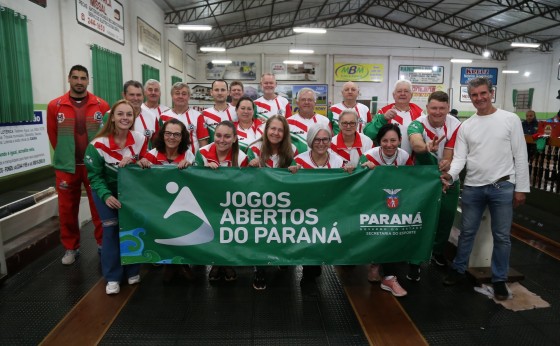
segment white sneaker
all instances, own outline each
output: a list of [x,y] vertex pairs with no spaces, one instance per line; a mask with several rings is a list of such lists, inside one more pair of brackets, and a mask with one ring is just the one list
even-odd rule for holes
[[66,250],[66,251],[61,261],[63,265],[70,265],[74,263],[78,254],[78,250]]
[[106,293],[107,295],[118,294],[120,291],[120,283],[115,281],[109,281],[106,286]]
[[391,292],[394,296],[398,297],[402,297],[407,295],[407,291],[402,288],[397,280],[396,276],[388,276],[390,277],[386,277],[382,280],[381,287],[382,289]]
[[129,277],[128,280],[128,284],[131,285],[137,284],[141,281],[140,279],[140,275],[136,275],[136,276]]

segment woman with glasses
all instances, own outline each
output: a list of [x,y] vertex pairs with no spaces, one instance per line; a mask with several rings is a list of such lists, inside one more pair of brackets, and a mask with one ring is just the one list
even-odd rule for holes
[[242,97],[238,102],[235,109],[236,109],[238,120],[235,124],[240,148],[243,152],[247,153],[249,145],[263,136],[263,123],[258,119],[254,119],[254,104],[250,97]]
[[131,131],[134,126],[135,117],[132,105],[127,100],[120,100],[113,105],[109,114],[109,118],[102,128],[86,149],[84,160],[92,190],[94,202],[102,222],[103,232],[101,256],[101,264],[103,275],[107,281],[106,294],[110,295],[120,293],[120,282],[126,278],[130,285],[140,283],[140,264],[122,265],[120,259],[120,244],[119,235],[118,212],[122,205],[117,198],[117,178],[119,169],[135,162],[146,153],[147,147],[146,137],[142,133]]
[[350,166],[356,167],[357,166],[362,155],[364,153],[373,147],[373,143],[370,138],[357,131],[360,119],[358,113],[353,109],[345,109],[340,113],[338,123],[340,131],[332,140],[330,148],[331,147],[332,151],[340,156],[345,163],[345,167]]
[[[233,122],[227,120],[219,123],[215,128],[214,139],[213,143],[207,145],[199,149],[195,157],[195,166],[208,167],[215,170],[221,167],[247,167],[248,163],[247,155],[239,148],[239,143],[236,128]],[[237,275],[235,269],[230,266],[212,266],[208,276],[209,281],[218,281],[223,278],[226,281],[233,281],[237,279]]]
[[[166,122],[157,134],[154,144],[154,148],[145,154],[143,158],[138,163],[139,167],[149,168],[153,165],[175,165],[181,170],[191,165],[195,157],[189,149],[191,144],[189,134],[186,127],[183,122],[175,118],[171,118]],[[192,281],[194,276],[189,265],[165,265],[163,271],[163,283],[171,283],[175,278],[182,278],[188,281]]]
[[[402,138],[399,125],[391,123],[381,127],[377,135],[376,140],[380,145],[369,150],[363,154],[360,160],[361,166],[373,169],[377,166],[388,165],[400,166],[409,165],[413,165],[411,158],[405,150],[399,148]],[[377,282],[381,281],[381,288],[392,293],[395,297],[401,297],[407,295],[407,292],[399,283],[396,276],[396,263],[384,263],[381,269],[381,264],[371,264],[368,273],[368,281],[372,282]],[[379,275],[382,269],[384,276]]]
[[[307,143],[309,150],[296,156],[292,165],[288,168],[292,173],[296,173],[300,169],[326,169],[343,168],[350,174],[354,167],[345,167],[343,159],[339,156],[330,150],[331,138],[331,134],[330,127],[325,124],[318,123],[311,126],[307,134]],[[313,280],[322,274],[321,266],[315,265],[308,266],[303,266],[302,277],[303,281]]]

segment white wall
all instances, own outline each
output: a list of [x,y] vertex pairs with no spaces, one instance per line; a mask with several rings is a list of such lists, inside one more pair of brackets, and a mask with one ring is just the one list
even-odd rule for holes
[[[92,65],[90,45],[95,44],[120,54],[123,62],[123,82],[132,79],[142,81],[141,64],[147,64],[159,70],[162,87],[162,103],[171,105],[170,91],[171,75],[185,79],[186,66],[183,67],[183,72],[170,68],[168,61],[168,39],[185,51],[186,46],[181,32],[173,28],[167,28],[164,24],[164,12],[151,0],[119,0],[123,7],[125,44],[122,45],[79,24],[76,19],[76,0],[58,0],[48,1],[46,9],[28,1],[14,0],[0,0],[0,4],[28,16],[28,31],[30,50],[34,100],[35,104],[45,104],[68,90],[67,75],[71,65],[80,64],[88,68],[91,75]],[[138,52],[137,33],[137,16],[160,32],[162,47],[162,61],[160,62]],[[95,80],[91,77],[88,90],[92,91]],[[186,64],[187,58],[182,63]]]

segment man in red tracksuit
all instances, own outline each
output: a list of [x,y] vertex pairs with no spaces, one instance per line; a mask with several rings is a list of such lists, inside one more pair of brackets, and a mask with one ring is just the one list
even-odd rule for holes
[[95,238],[100,249],[102,238],[102,230],[101,223],[93,202],[86,169],[83,160],[86,147],[98,131],[104,115],[110,108],[106,101],[88,92],[89,76],[88,70],[84,66],[76,65],[71,68],[68,78],[70,88],[69,92],[49,102],[47,110],[47,130],[50,142],[54,150],[53,165],[55,169],[59,206],[60,233],[61,241],[66,250],[62,260],[63,265],[70,265],[74,263],[79,251],[80,243],[80,232],[78,222],[78,216],[81,193],[81,185],[85,185],[95,230]]

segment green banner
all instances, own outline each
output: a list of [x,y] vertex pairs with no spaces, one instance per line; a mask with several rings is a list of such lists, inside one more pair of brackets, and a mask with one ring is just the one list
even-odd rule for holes
[[416,166],[406,167],[384,166],[371,170],[361,170],[348,174],[340,169],[322,170],[301,170],[293,175],[285,169],[231,168],[209,169],[195,166],[181,171],[173,166],[156,166],[144,170],[134,166],[119,170],[119,198],[123,207],[119,211],[121,254],[122,264],[143,263],[177,263],[234,265],[356,264],[427,260],[430,255],[440,206],[441,186],[437,166]]

